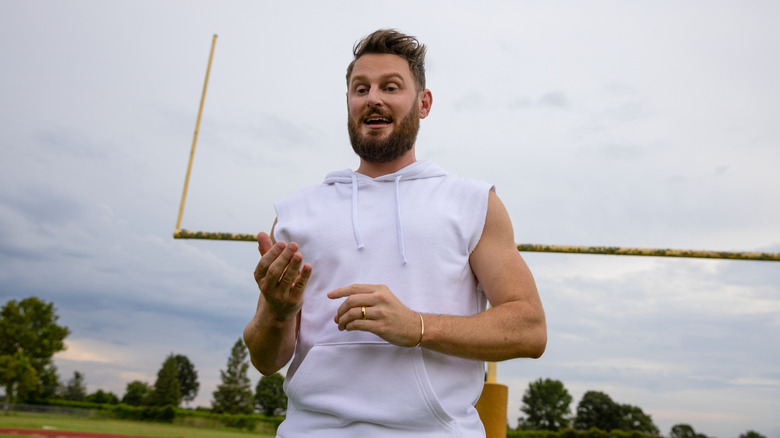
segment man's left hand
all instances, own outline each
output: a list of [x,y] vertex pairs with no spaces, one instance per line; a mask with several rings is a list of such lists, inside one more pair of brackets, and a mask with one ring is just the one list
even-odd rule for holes
[[359,330],[373,333],[392,344],[405,347],[412,347],[418,345],[421,331],[421,323],[419,315],[405,306],[390,290],[386,285],[353,284],[348,286],[336,289],[328,293],[330,299],[346,298],[339,308],[334,320],[338,325],[339,330]]

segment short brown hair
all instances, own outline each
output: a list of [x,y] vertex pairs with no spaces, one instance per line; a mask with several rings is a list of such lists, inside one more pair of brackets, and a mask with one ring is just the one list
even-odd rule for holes
[[348,86],[354,65],[361,56],[368,54],[393,54],[404,58],[408,63],[413,76],[416,82],[417,91],[421,91],[425,89],[425,69],[424,60],[426,53],[426,46],[422,44],[413,36],[406,35],[394,29],[381,29],[372,33],[356,43],[353,47],[353,52],[354,58],[347,68],[347,73],[346,77]]

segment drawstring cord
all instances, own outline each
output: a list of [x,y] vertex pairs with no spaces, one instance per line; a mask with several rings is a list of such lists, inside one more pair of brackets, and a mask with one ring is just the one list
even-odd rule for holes
[[[403,266],[407,264],[407,260],[405,252],[405,245],[401,215],[401,207],[399,191],[399,183],[403,175],[399,175],[394,179],[395,200],[397,239]],[[351,209],[353,229],[358,250],[363,249],[365,245],[360,230],[358,215],[358,182],[356,174],[354,172],[351,176],[352,182],[352,202]]]
[[357,246],[358,250],[364,248],[364,244],[360,230],[358,219],[358,186],[357,177],[354,173],[351,175],[352,181],[352,219],[353,229],[355,236]]
[[401,257],[403,261],[403,265],[407,264],[407,261],[405,253],[405,245],[403,233],[403,229],[401,219],[399,188],[399,183],[403,175],[398,175],[395,179],[395,189],[396,211],[396,219],[397,231],[398,243]]

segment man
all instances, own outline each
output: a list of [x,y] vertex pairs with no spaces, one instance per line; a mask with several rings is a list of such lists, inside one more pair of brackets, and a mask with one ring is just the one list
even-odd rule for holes
[[284,386],[289,398],[287,417],[278,430],[279,437],[484,436],[484,430],[474,407],[483,385],[485,361],[541,356],[546,346],[546,328],[543,308],[530,272],[516,249],[511,222],[506,210],[489,184],[448,174],[429,161],[416,161],[415,142],[420,120],[430,113],[433,94],[425,88],[424,47],[413,37],[391,30],[378,30],[361,41],[353,48],[354,58],[347,71],[348,129],[352,145],[361,160],[357,171],[345,170],[329,174],[321,185],[305,189],[274,205],[278,216],[270,235],[258,234],[261,257],[254,274],[261,292],[255,315],[243,333],[253,364],[264,376],[276,372],[292,359]]

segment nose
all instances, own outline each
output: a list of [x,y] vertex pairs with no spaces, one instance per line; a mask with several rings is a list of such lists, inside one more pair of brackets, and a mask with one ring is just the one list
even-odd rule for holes
[[368,92],[367,101],[367,106],[372,107],[382,107],[382,101],[380,97],[378,87],[371,87]]

